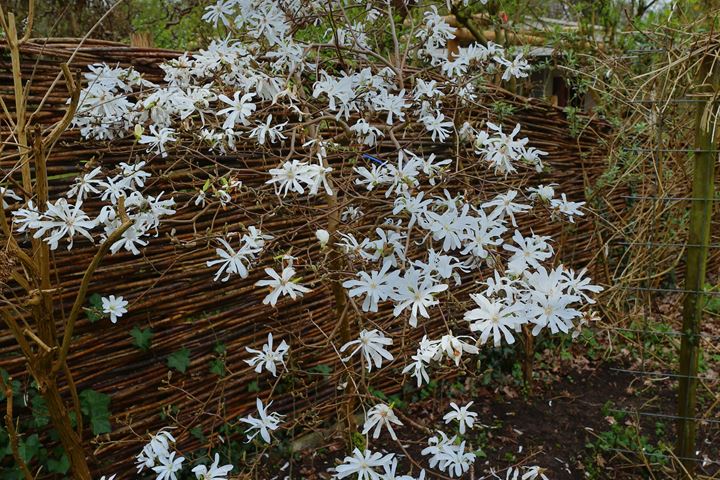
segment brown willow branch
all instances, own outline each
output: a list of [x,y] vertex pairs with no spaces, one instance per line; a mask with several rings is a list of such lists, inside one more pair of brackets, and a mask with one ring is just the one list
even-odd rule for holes
[[35,10],[35,0],[29,0],[27,22],[27,24],[25,32],[22,38],[19,40],[19,44],[23,44],[29,40],[32,33],[33,26],[34,22]]
[[43,143],[45,149],[51,148],[63,132],[67,129],[76,113],[79,101],[81,90],[78,83],[76,83],[70,70],[67,63],[62,63],[61,67],[66,83],[67,88],[70,94],[70,102],[68,108],[60,121],[56,125],[51,132],[45,139]]
[[33,477],[22,457],[20,454],[18,444],[18,435],[13,422],[13,392],[9,377],[7,383],[4,378],[0,375],[0,383],[6,397],[6,407],[5,422],[8,433],[11,449],[16,462],[24,476],[25,480],[33,480]]
[[76,433],[81,443],[82,441],[84,427],[83,422],[81,409],[81,405],[76,386],[67,362],[63,364],[64,373],[66,377],[73,402],[73,407],[76,417]]
[[66,360],[74,328],[75,323],[82,309],[92,276],[102,260],[106,255],[113,244],[120,239],[127,229],[133,225],[134,221],[128,218],[124,206],[124,199],[122,196],[118,202],[118,208],[120,216],[123,222],[119,228],[112,232],[102,244],[85,271],[74,303],[66,324],[62,344],[58,358],[52,369],[53,374],[57,373],[62,367]]
[[10,250],[14,253],[24,266],[30,270],[33,275],[38,274],[37,268],[33,260],[20,248],[12,234],[4,209],[0,208],[0,228],[2,231],[3,235],[7,237]]
[[25,338],[20,327],[13,316],[4,309],[0,309],[0,316],[2,316],[4,321],[13,335],[29,363],[34,362],[35,356],[29,344]]
[[11,70],[13,81],[13,90],[16,108],[15,114],[18,149],[21,159],[22,179],[24,192],[30,192],[32,188],[31,181],[31,171],[28,156],[26,125],[25,117],[26,97],[22,82],[22,73],[20,61],[19,42],[16,27],[15,18],[13,13],[7,13],[7,20],[1,8],[0,11],[0,23],[5,33],[6,41],[10,50],[11,62]]

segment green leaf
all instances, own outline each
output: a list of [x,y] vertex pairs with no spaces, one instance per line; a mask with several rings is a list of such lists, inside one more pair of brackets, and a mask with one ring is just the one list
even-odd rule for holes
[[167,364],[169,368],[172,368],[183,373],[185,373],[190,363],[190,351],[186,348],[182,348],[181,350],[174,352],[167,357]]
[[102,308],[102,296],[97,293],[93,293],[88,299],[91,308],[85,308],[87,315],[88,319],[93,323],[103,318],[104,314]]
[[104,433],[108,433],[111,431],[110,420],[110,413],[109,409],[110,399],[109,395],[104,394],[87,388],[80,393],[80,401],[82,413],[89,418],[94,436]]
[[31,401],[32,407],[32,412],[33,422],[35,427],[42,427],[46,426],[49,422],[49,412],[45,401],[43,397],[36,393],[32,397]]
[[62,453],[59,459],[49,458],[47,461],[47,467],[49,472],[53,473],[57,473],[63,475],[67,473],[69,469],[70,465],[69,459],[65,453]]
[[199,427],[195,427],[190,430],[190,434],[195,438],[201,442],[203,443],[206,442],[206,438],[202,431],[203,430]]
[[253,381],[248,384],[248,392],[252,393],[259,392],[259,386],[257,381]]
[[135,347],[143,351],[148,351],[151,345],[153,334],[152,330],[150,328],[146,329],[141,329],[136,326],[129,332],[133,339],[132,343]]
[[102,297],[101,295],[97,293],[93,293],[88,299],[89,302],[91,306],[102,309]]
[[39,453],[42,446],[40,442],[39,438],[37,434],[33,434],[25,439],[20,439],[18,447],[19,453],[21,458],[27,463],[28,463]]
[[217,358],[210,361],[210,372],[219,376],[222,377],[225,375],[225,364],[223,360]]
[[308,373],[319,374],[326,378],[330,375],[332,370],[330,366],[324,364],[320,364],[307,369]]

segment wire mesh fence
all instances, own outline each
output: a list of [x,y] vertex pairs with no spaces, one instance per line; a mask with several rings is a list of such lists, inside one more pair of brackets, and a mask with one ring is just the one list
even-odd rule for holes
[[[717,396],[704,413],[697,412],[696,392],[702,382],[717,382],[716,376],[699,372],[698,361],[704,348],[713,345],[720,336],[703,329],[703,310],[707,300],[719,296],[720,291],[713,291],[706,286],[706,270],[712,276],[718,273],[707,253],[719,247],[712,220],[717,220],[718,202],[712,187],[719,182],[713,168],[719,152],[715,139],[715,120],[718,108],[716,69],[713,55],[706,53],[702,61],[709,67],[702,71],[692,88],[705,93],[703,97],[688,97],[687,91],[643,99],[631,99],[626,102],[638,106],[647,124],[646,136],[650,140],[642,146],[622,146],[619,151],[635,156],[646,181],[641,190],[623,197],[642,213],[643,234],[637,235],[638,224],[628,223],[629,229],[613,245],[630,252],[629,256],[639,259],[645,269],[634,284],[629,284],[623,270],[615,279],[627,298],[640,303],[642,312],[639,327],[607,325],[607,332],[639,339],[639,357],[627,368],[610,369],[627,377],[628,384],[641,380],[654,382],[663,381],[669,391],[677,384],[676,412],[660,411],[646,404],[632,408],[609,408],[609,412],[657,421],[670,421],[676,424],[676,449],[664,453],[615,448],[609,449],[620,454],[640,456],[647,465],[647,458],[668,460],[676,464],[683,478],[691,476],[697,468],[720,464],[716,445],[705,446],[703,434],[720,424],[716,414]],[[658,328],[652,325],[653,305],[661,297],[671,297],[677,302],[676,308],[683,311],[683,325],[679,328]],[[654,360],[643,347],[649,337],[668,338],[676,350],[673,360],[675,370],[658,368]],[[679,188],[668,187],[668,172],[683,171],[689,181]],[[689,113],[695,113],[696,119],[693,132],[686,126],[679,131],[671,120],[692,118]],[[665,54],[667,49],[633,50],[634,56]],[[665,258],[675,258],[675,263],[666,269]],[[669,225],[674,219],[682,219],[681,223]],[[695,438],[700,426],[700,439]]]

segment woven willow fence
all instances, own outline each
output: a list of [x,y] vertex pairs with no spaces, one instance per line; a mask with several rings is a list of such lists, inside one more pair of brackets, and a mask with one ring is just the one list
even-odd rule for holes
[[[266,187],[267,171],[300,147],[288,143],[260,151],[255,141],[238,147],[232,155],[212,155],[179,141],[166,158],[152,157],[147,168],[154,173],[148,194],[173,193],[179,212],[168,220],[140,257],[121,252],[107,258],[94,277],[90,293],[121,294],[129,301],[128,312],[116,325],[79,320],[69,360],[78,389],[91,388],[111,395],[112,432],[97,439],[96,455],[104,461],[95,467],[126,465],[141,445],[140,436],[174,422],[181,427],[174,432],[179,448],[187,452],[203,445],[189,430],[198,426],[209,440],[217,436],[220,426],[252,411],[256,395],[266,396],[273,387],[273,410],[292,415],[307,432],[331,417],[344,392],[337,391],[335,376],[341,374],[339,357],[327,339],[335,334],[337,323],[332,296],[321,271],[302,280],[314,289],[299,302],[281,302],[275,310],[261,304],[266,292],[253,284],[263,276],[262,265],[255,265],[248,279],[235,278],[226,283],[213,282],[214,271],[204,264],[216,256],[210,232],[237,232],[252,224],[274,234],[273,256],[291,249],[294,257],[310,259],[325,255],[313,234],[326,225],[328,207],[317,197],[295,209],[284,208],[270,187]],[[595,188],[606,166],[607,125],[582,117],[570,123],[561,109],[488,86],[477,103],[486,106],[461,113],[469,119],[499,118],[505,126],[520,122],[531,145],[550,153],[545,159],[552,173],[531,175],[511,181],[515,188],[554,182],[573,201],[589,200],[588,207],[623,212],[625,191],[615,190],[612,198],[602,198],[603,191]],[[38,39],[23,46],[24,77],[33,79],[29,86],[31,102],[45,102],[36,118],[49,127],[62,116],[67,96],[62,81],[56,81],[60,63],[72,58],[69,66],[78,72],[95,62],[133,66],[154,83],[163,80],[157,63],[178,56],[178,52],[130,47],[99,41],[85,41],[79,49],[75,39]],[[87,161],[111,168],[142,153],[131,138],[109,144],[81,141],[77,131],[67,131],[48,157],[51,199],[64,192]],[[571,224],[538,220],[532,227],[536,234],[552,234],[562,260],[576,267],[589,266],[600,283],[605,279],[599,227],[591,213]],[[244,361],[249,357],[244,347],[262,345],[270,331],[290,344],[291,377],[276,385],[271,378],[259,378]],[[52,273],[65,293],[56,307],[56,318],[62,318],[94,247],[80,242],[70,254],[61,248],[54,252],[57,269]],[[194,197],[207,178],[229,174],[261,194],[242,188],[227,206],[195,206]],[[399,363],[378,373],[371,383],[389,395],[402,389],[401,367],[415,342],[408,342],[408,346],[394,346]],[[0,363],[17,376],[25,369],[8,332],[0,333]],[[328,160],[335,171],[345,171],[362,160],[362,147],[329,152]],[[369,200],[362,218],[339,228],[367,234],[382,222]],[[461,316],[448,307],[411,333],[416,339],[445,330],[444,317]],[[404,147],[454,159],[454,153],[400,132],[397,137]],[[404,330],[407,322],[384,309],[373,318],[374,324],[390,334]],[[152,348],[146,353],[132,346],[128,332],[134,326],[153,329]],[[191,362],[186,374],[168,370],[166,356],[183,348],[190,350]],[[6,58],[0,51],[0,93],[11,106],[12,84]],[[507,190],[509,183],[489,172],[477,181],[490,195]],[[225,376],[212,375],[208,369],[218,343],[225,345]],[[388,140],[369,152],[382,159],[396,159],[397,147]],[[4,152],[1,166],[5,177],[18,159]],[[464,282],[452,294],[465,299],[474,282]],[[464,185],[454,184],[447,189],[461,192]],[[579,136],[570,136],[571,126],[579,127]],[[597,197],[585,199],[589,186]],[[251,384],[260,387],[260,393],[249,392]],[[272,118],[283,118],[284,112],[277,110]],[[7,125],[3,125],[3,138],[8,138]]]

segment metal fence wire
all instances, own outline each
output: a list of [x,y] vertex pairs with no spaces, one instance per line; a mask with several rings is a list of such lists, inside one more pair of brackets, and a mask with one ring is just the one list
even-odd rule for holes
[[[622,278],[611,279],[622,284],[621,289],[634,292],[633,297],[642,301],[642,320],[640,328],[605,327],[610,331],[640,339],[640,356],[637,368],[611,368],[614,372],[629,377],[630,384],[643,377],[651,381],[668,380],[678,383],[676,412],[659,411],[646,405],[636,408],[610,408],[608,412],[659,420],[670,420],[676,423],[677,441],[674,452],[667,454],[616,448],[608,449],[617,453],[638,455],[650,459],[661,459],[679,463],[682,478],[690,478],[699,466],[720,465],[720,458],[711,458],[717,451],[705,456],[697,446],[705,444],[704,439],[696,439],[697,428],[720,424],[720,419],[711,417],[719,397],[710,391],[717,400],[703,416],[697,413],[696,392],[699,384],[708,389],[703,381],[717,381],[715,377],[698,373],[698,361],[702,348],[716,344],[720,337],[703,330],[702,318],[707,299],[720,296],[720,291],[708,291],[705,287],[709,250],[720,248],[720,242],[712,238],[713,211],[718,201],[713,192],[717,179],[715,169],[719,152],[715,131],[720,101],[717,97],[720,76],[713,56],[707,55],[700,67],[699,88],[709,95],[702,98],[682,96],[675,98],[629,100],[644,107],[653,148],[623,147],[621,151],[635,155],[648,163],[655,181],[645,192],[625,196],[626,201],[641,205],[651,224],[646,242],[627,237],[612,244],[632,251],[631,255],[650,255],[650,260],[645,260],[644,280],[638,285],[625,285]],[[683,310],[683,326],[679,329],[661,330],[650,325],[652,304],[659,294],[681,294],[684,300],[678,308]],[[652,367],[643,342],[650,336],[666,337],[679,342],[676,371],[657,371]],[[685,156],[692,180],[691,191],[681,195],[663,188],[663,174],[668,167],[666,161],[668,155]],[[660,250],[673,252],[685,261],[683,286],[662,286],[657,283],[663,272],[657,272],[660,261],[654,261],[656,252]],[[666,117],[678,113],[674,110],[696,109],[694,138],[677,138],[677,130],[668,131]],[[656,236],[668,226],[658,223],[664,218],[678,214],[687,215],[688,222],[686,239],[679,236],[670,241]],[[632,50],[632,58],[646,54],[666,53],[665,49]],[[666,144],[681,145],[694,142],[694,148],[671,148]]]

